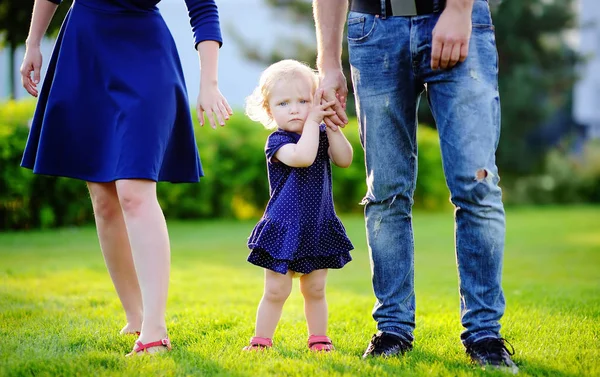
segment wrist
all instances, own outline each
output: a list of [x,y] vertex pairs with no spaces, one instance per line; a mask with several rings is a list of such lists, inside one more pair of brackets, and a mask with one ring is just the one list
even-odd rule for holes
[[205,78],[201,77],[200,82],[200,86],[203,87],[218,87],[218,80],[215,78]]
[[32,39],[28,38],[25,42],[26,48],[39,48],[41,45],[41,39]]
[[320,58],[320,56],[317,60],[317,67],[320,74],[323,75],[332,72],[338,72],[342,70],[342,67],[341,58],[337,59],[325,58]]
[[448,0],[446,4],[446,9],[450,9],[461,12],[469,12],[469,14],[472,10],[473,4],[473,0]]
[[310,118],[310,117],[306,120],[305,125],[305,129],[308,125],[308,127],[315,127],[319,128],[321,123],[322,123],[322,120],[319,121],[318,119]]

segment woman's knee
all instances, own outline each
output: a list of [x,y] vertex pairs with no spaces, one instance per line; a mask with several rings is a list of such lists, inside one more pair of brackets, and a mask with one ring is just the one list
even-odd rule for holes
[[124,180],[116,182],[116,189],[120,205],[124,213],[134,215],[140,212],[141,208],[150,202],[156,200],[155,182],[138,180]]
[[111,220],[118,216],[121,216],[121,208],[115,187],[114,182],[106,183],[95,183],[89,182],[88,187],[94,213],[96,217],[105,220]]

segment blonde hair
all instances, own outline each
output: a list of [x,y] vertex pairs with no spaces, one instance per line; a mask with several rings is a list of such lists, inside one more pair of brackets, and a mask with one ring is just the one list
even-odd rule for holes
[[276,124],[270,114],[269,105],[269,97],[274,86],[278,81],[283,80],[295,79],[302,76],[311,81],[312,85],[312,93],[315,92],[318,86],[318,78],[317,73],[306,64],[292,59],[286,59],[273,64],[266,68],[261,75],[258,86],[254,90],[251,95],[246,98],[245,111],[247,116],[254,121],[262,123],[266,128],[271,129],[276,128]]

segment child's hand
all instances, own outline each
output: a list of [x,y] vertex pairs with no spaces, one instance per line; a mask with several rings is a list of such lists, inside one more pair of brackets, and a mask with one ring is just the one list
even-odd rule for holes
[[216,85],[212,86],[207,86],[201,85],[197,103],[197,113],[200,124],[202,127],[204,124],[204,112],[212,128],[216,129],[215,116],[221,126],[225,126],[225,121],[233,114],[232,110],[227,101],[221,93]]
[[324,118],[336,114],[335,110],[332,109],[332,106],[337,102],[335,101],[323,102],[323,89],[318,89],[315,94],[313,101],[312,107],[306,121],[312,121],[318,124],[322,123]]

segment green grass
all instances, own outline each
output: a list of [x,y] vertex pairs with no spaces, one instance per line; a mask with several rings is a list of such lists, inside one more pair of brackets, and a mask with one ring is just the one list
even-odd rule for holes
[[[146,375],[308,376],[312,375],[359,376],[460,376],[505,375],[501,372],[483,371],[469,364],[459,340],[460,326],[455,259],[453,251],[453,225],[451,213],[415,213],[417,321],[415,349],[404,357],[363,361],[359,358],[376,328],[370,314],[374,301],[370,281],[370,271],[362,217],[343,218],[348,232],[355,245],[354,260],[344,269],[330,272],[328,288],[330,311],[330,334],[338,350],[331,354],[311,354],[306,347],[306,330],[297,280],[275,336],[275,347],[267,353],[250,354],[239,352],[252,335],[256,306],[262,294],[262,271],[246,262],[246,238],[255,223],[220,221],[186,223],[170,222],[172,245],[172,273],[167,318],[174,351],[157,357],[124,358],[135,338],[117,335],[124,322],[124,317],[104,265],[93,228],[21,233],[0,233],[0,374],[5,376]],[[504,283],[507,307],[502,334],[516,347],[515,359],[523,376],[600,376],[600,207],[570,208],[512,209],[507,212],[508,234],[505,256]]]

